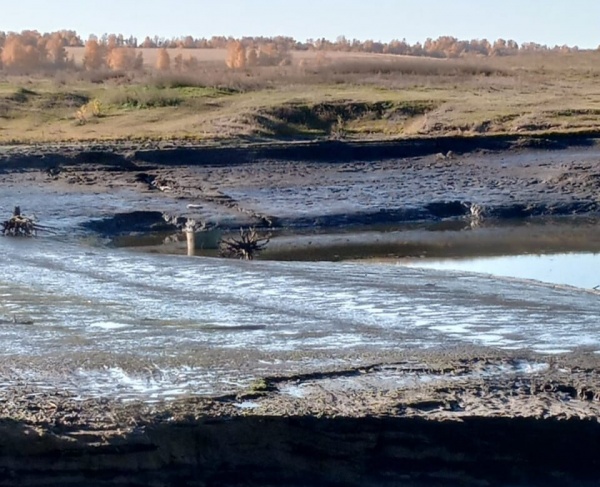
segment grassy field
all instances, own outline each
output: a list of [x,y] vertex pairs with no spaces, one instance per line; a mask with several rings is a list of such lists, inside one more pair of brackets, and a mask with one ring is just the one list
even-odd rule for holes
[[[173,50],[170,54],[172,59],[179,53],[197,58],[197,68],[187,72],[156,73],[153,68],[158,50],[145,49],[145,70],[132,73],[111,72],[89,73],[81,70],[63,71],[45,75],[13,76],[0,73],[0,143],[62,142],[102,140],[185,139],[209,143],[326,138],[364,140],[453,135],[498,134],[502,133],[533,134],[553,132],[600,131],[600,52],[526,54],[491,58],[433,59],[369,54],[294,52],[290,66],[263,67],[234,72],[225,66],[225,50]],[[82,50],[75,48],[70,52],[77,63],[82,59]]]

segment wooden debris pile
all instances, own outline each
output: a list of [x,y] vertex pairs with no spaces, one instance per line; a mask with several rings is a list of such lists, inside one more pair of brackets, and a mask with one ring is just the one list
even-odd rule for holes
[[33,218],[21,215],[21,211],[19,206],[16,206],[13,211],[13,216],[8,220],[1,223],[2,227],[2,234],[6,236],[23,237],[31,237],[36,236],[38,231],[43,231],[54,232],[52,228],[36,224]]
[[261,237],[254,228],[242,229],[238,237],[222,239],[219,244],[219,255],[223,257],[232,258],[236,258],[246,260],[253,260],[256,255],[265,249],[271,237],[271,233]]

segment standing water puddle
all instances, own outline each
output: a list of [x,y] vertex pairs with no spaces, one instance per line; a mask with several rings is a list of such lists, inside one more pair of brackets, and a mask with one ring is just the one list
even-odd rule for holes
[[406,262],[408,266],[428,269],[447,270],[463,272],[469,272],[521,279],[529,279],[557,285],[565,285],[589,289],[595,289],[600,287],[600,253],[563,253],[561,254],[537,255],[517,255],[490,257],[481,257],[469,259],[442,259],[410,261]]

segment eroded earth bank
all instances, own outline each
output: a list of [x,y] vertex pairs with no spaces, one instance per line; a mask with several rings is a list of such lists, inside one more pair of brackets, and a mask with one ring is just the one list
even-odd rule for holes
[[[0,485],[408,485],[596,485],[598,468],[600,388],[598,291],[520,280],[406,268],[387,262],[409,256],[494,254],[511,245],[523,252],[569,250],[598,251],[600,152],[593,138],[437,140],[427,142],[376,144],[325,143],[228,149],[165,146],[7,147],[0,153],[0,210],[8,217],[16,204],[55,231],[32,240],[1,239],[0,334],[4,349],[0,361]],[[210,240],[251,225],[273,235],[267,251],[254,263],[215,259]],[[186,256],[180,227],[191,217],[207,229],[206,246],[194,258]]]

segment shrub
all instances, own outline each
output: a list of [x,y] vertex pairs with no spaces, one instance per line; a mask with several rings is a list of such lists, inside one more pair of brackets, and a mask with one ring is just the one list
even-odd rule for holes
[[77,111],[75,115],[77,122],[81,125],[86,124],[91,117],[98,118],[104,116],[104,111],[101,102],[97,99],[95,99],[81,106]]
[[106,102],[112,105],[116,105],[122,108],[141,109],[178,106],[182,103],[183,99],[179,94],[168,89],[163,89],[152,87],[148,87],[140,89],[128,89],[115,94]]

